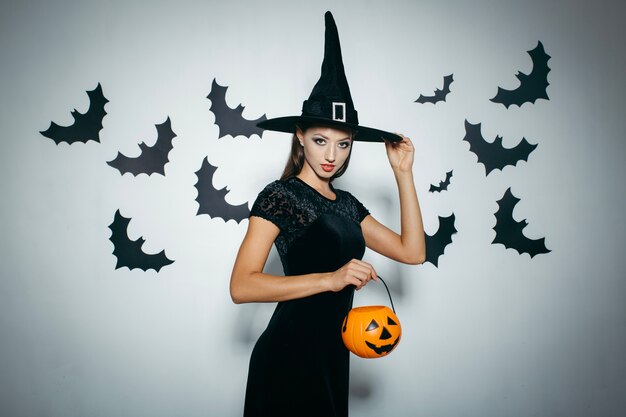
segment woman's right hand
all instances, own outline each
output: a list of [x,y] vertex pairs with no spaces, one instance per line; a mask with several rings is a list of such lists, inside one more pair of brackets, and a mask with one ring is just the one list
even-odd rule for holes
[[343,266],[329,275],[328,278],[329,287],[331,291],[336,292],[340,291],[348,285],[354,285],[358,291],[372,279],[378,282],[378,276],[372,265],[366,262],[356,259],[352,259]]

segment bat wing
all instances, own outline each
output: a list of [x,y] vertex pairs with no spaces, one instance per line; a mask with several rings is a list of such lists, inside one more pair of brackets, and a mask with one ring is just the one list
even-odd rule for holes
[[239,205],[231,205],[225,201],[225,197],[228,192],[226,187],[219,190],[213,186],[213,176],[217,168],[211,165],[206,157],[201,167],[196,173],[198,180],[195,186],[198,192],[196,200],[199,204],[197,215],[203,214],[207,214],[213,218],[221,217],[224,221],[233,220],[239,222],[244,219],[248,218],[250,211],[247,203]]
[[512,148],[504,148],[502,144],[502,137],[497,136],[492,144],[487,142],[482,135],[481,130],[481,123],[476,124],[472,124],[465,120],[466,136],[462,139],[470,143],[470,151],[474,153],[478,158],[478,162],[485,166],[487,176],[492,171],[496,169],[502,170],[506,165],[516,165],[520,160],[527,161],[530,153],[537,147],[537,144],[529,144],[524,137],[519,144]]
[[446,173],[446,178],[444,181],[440,181],[438,186],[431,184],[430,187],[429,192],[440,192],[446,190],[447,190],[449,184],[453,174],[453,171],[450,171]]
[[547,77],[550,70],[547,63],[551,57],[544,50],[543,44],[539,41],[537,46],[532,50],[528,52],[534,66],[529,74],[518,72],[516,76],[520,82],[520,86],[514,90],[506,90],[499,87],[496,96],[490,100],[496,103],[501,103],[507,108],[511,105],[515,105],[520,106],[524,103],[529,102],[533,103],[538,99],[542,98],[548,100],[547,89],[549,84]]
[[141,154],[137,157],[128,157],[118,152],[117,157],[113,160],[106,163],[119,170],[122,175],[128,172],[135,176],[144,173],[148,175],[155,173],[164,175],[164,165],[169,162],[168,155],[173,148],[172,141],[176,135],[172,130],[169,116],[163,124],[156,125],[157,131],[157,139],[155,143],[152,147],[148,147],[145,143],[140,143]]
[[447,96],[450,91],[450,85],[453,81],[453,74],[451,74],[443,77],[443,89],[436,89],[433,96],[426,96],[422,95],[414,102],[423,103],[432,103],[434,104],[440,101],[446,101]]
[[107,114],[104,108],[105,104],[109,102],[103,94],[100,82],[94,90],[87,91],[90,103],[88,110],[84,114],[80,113],[75,109],[70,113],[74,119],[74,123],[69,126],[60,126],[53,122],[51,122],[50,126],[47,130],[39,132],[44,136],[53,140],[57,145],[61,142],[66,142],[70,144],[77,142],[81,142],[85,143],[90,140],[100,142],[99,133],[103,126],[102,122],[105,115]]
[[219,133],[219,138],[229,135],[234,137],[240,135],[249,137],[255,134],[261,137],[264,130],[256,126],[256,124],[267,119],[266,114],[255,120],[248,120],[243,117],[242,114],[245,107],[241,105],[234,109],[229,108],[225,99],[227,87],[223,87],[217,84],[214,78],[211,90],[207,97],[211,102],[210,110],[214,113],[215,119],[215,123],[218,127]]
[[113,222],[109,227],[112,232],[110,239],[114,246],[113,255],[117,257],[116,269],[127,267],[131,270],[137,268],[144,270],[153,269],[158,273],[161,268],[174,262],[166,257],[164,250],[156,254],[147,254],[142,250],[142,246],[145,241],[142,237],[134,241],[129,239],[127,231],[128,225],[131,219],[123,217],[118,208]]
[[443,254],[445,249],[452,241],[452,235],[456,233],[457,231],[454,225],[455,221],[455,216],[453,212],[449,217],[443,217],[439,216],[439,228],[433,236],[426,234],[425,238],[426,242],[426,262],[431,262],[436,268],[438,265],[438,259]]
[[545,245],[545,238],[535,239],[530,239],[523,235],[523,230],[528,224],[526,220],[519,222],[513,218],[513,210],[515,206],[520,200],[512,194],[510,187],[506,191],[502,199],[497,202],[499,207],[495,214],[496,220],[496,224],[493,228],[496,234],[492,244],[501,244],[508,248],[517,250],[520,254],[527,253],[532,257],[538,254],[551,252]]

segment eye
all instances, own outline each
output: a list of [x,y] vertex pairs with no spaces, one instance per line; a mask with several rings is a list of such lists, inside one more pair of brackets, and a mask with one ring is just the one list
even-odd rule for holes
[[375,320],[371,320],[371,321],[367,328],[366,327],[366,331],[371,331],[376,329],[380,326],[378,324]]
[[322,138],[313,138],[313,140],[316,144],[321,145],[323,145],[327,142]]
[[397,323],[390,317],[387,318],[388,324],[389,325],[397,325]]
[[343,149],[347,149],[348,148],[351,146],[351,143],[348,141],[344,142],[342,142],[338,144],[339,147]]

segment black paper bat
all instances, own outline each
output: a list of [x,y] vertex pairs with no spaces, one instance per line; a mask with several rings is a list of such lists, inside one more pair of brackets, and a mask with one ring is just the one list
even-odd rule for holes
[[104,109],[105,104],[110,101],[104,97],[100,83],[97,86],[94,90],[87,91],[90,103],[88,110],[83,114],[74,109],[71,114],[74,119],[74,123],[69,126],[60,126],[51,121],[50,127],[44,131],[39,131],[42,135],[51,139],[58,145],[61,142],[66,142],[70,144],[77,142],[81,142],[85,143],[90,140],[100,142],[99,136],[99,132],[103,127],[102,120],[107,113]]
[[245,107],[240,104],[237,108],[233,109],[228,106],[225,99],[227,87],[223,87],[217,84],[214,78],[211,90],[207,97],[211,102],[210,110],[214,113],[215,119],[215,123],[218,127],[218,132],[219,138],[229,135],[233,137],[240,135],[249,137],[255,134],[261,137],[264,130],[256,126],[256,124],[267,119],[265,114],[258,119],[254,120],[248,120],[243,117],[242,114]]
[[106,163],[119,170],[122,175],[129,172],[135,176],[144,173],[148,175],[155,173],[164,175],[164,167],[168,161],[168,153],[173,149],[172,140],[176,135],[172,130],[169,116],[163,124],[156,125],[157,133],[157,140],[151,148],[142,142],[139,146],[142,153],[137,157],[128,157],[118,152],[117,157],[113,160]]
[[453,81],[453,74],[451,74],[443,77],[443,89],[436,89],[433,96],[426,96],[422,95],[414,102],[423,103],[432,103],[434,104],[440,101],[446,101],[447,96],[450,91],[450,85]]
[[537,99],[541,98],[549,100],[546,90],[549,84],[547,77],[550,70],[547,63],[551,57],[546,53],[540,40],[537,45],[533,50],[527,51],[531,58],[533,64],[533,68],[529,74],[518,72],[516,76],[520,82],[520,86],[514,90],[506,90],[499,87],[496,96],[490,100],[493,102],[502,104],[507,108],[513,104],[521,107],[522,104],[528,102],[534,103]]
[[474,153],[478,158],[478,163],[482,163],[485,167],[487,176],[492,171],[496,169],[502,170],[505,166],[510,165],[515,166],[520,160],[527,161],[529,155],[537,146],[537,144],[529,144],[524,137],[514,148],[504,148],[502,144],[502,137],[497,135],[493,143],[487,142],[482,135],[481,130],[481,123],[476,124],[472,124],[465,120],[465,126],[466,134],[463,140],[467,141],[470,145],[470,151]]
[[124,267],[128,267],[131,270],[137,268],[144,270],[153,269],[158,273],[161,268],[174,262],[166,257],[164,250],[156,254],[147,254],[142,250],[142,246],[145,241],[142,237],[134,241],[129,239],[127,231],[128,226],[131,219],[123,217],[118,208],[113,222],[109,227],[112,232],[110,239],[114,246],[113,255],[117,257],[116,269]]
[[448,245],[452,242],[452,235],[456,233],[457,231],[454,226],[455,220],[455,216],[453,212],[450,216],[446,217],[438,216],[439,222],[439,228],[433,236],[426,234],[425,238],[426,242],[426,262],[431,262],[436,268],[438,265],[438,259],[443,254],[446,247]]
[[495,214],[496,220],[496,224],[493,228],[496,234],[492,244],[503,244],[505,247],[517,250],[520,254],[527,253],[532,257],[538,254],[551,252],[545,245],[545,238],[535,239],[530,239],[523,235],[523,230],[528,224],[525,219],[518,223],[513,217],[513,211],[515,206],[520,200],[512,194],[511,189],[508,188],[502,198],[497,202],[499,207]]
[[430,187],[429,192],[440,192],[446,190],[447,190],[449,183],[450,185],[450,180],[453,174],[453,171],[450,171],[446,173],[446,177],[444,181],[440,181],[438,186],[431,184]]
[[247,203],[239,205],[231,205],[225,201],[225,197],[228,192],[226,187],[218,190],[213,185],[213,176],[217,167],[210,164],[207,158],[205,158],[201,167],[196,173],[198,180],[195,186],[198,192],[196,200],[199,204],[197,215],[203,214],[207,214],[213,218],[221,217],[224,221],[233,220],[239,222],[248,217],[250,212]]

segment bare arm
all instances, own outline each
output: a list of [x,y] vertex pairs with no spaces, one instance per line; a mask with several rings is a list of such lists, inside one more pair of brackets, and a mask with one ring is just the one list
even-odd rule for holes
[[376,273],[371,265],[356,259],[349,262],[337,271],[325,273],[316,273],[293,276],[279,276],[267,274],[262,272],[272,245],[279,233],[278,227],[269,221],[259,217],[251,216],[249,222],[248,229],[240,248],[231,274],[230,289],[231,297],[235,303],[258,302],[274,302],[300,298],[327,291],[338,291],[351,284],[359,288],[366,284],[371,279],[377,279]]
[[414,149],[410,139],[401,135],[404,141],[393,144],[386,142],[386,146],[389,159],[396,181],[398,188],[400,203],[401,233],[398,234],[380,223],[370,215],[366,217],[361,224],[366,244],[369,248],[381,254],[397,261],[409,264],[422,264],[425,260],[425,238],[420,208],[414,184],[412,169]]

